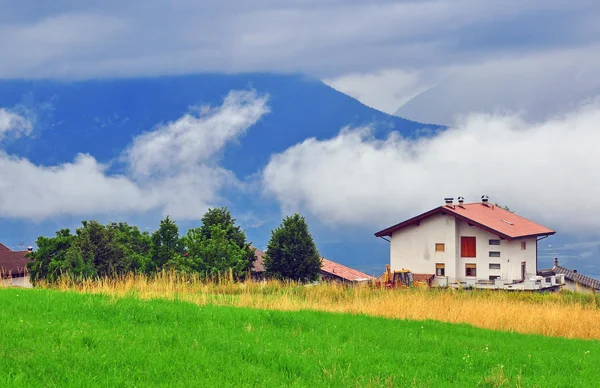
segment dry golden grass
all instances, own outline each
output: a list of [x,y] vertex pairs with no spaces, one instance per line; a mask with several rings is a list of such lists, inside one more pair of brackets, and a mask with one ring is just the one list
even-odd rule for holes
[[597,296],[567,293],[553,294],[538,294],[518,292],[478,291],[431,289],[401,289],[389,290],[363,286],[349,287],[336,284],[310,285],[272,281],[236,283],[222,279],[217,282],[206,282],[197,277],[184,277],[163,273],[151,278],[137,275],[131,275],[115,279],[101,279],[81,281],[73,281],[66,278],[54,285],[40,284],[41,287],[90,293],[98,293],[116,296],[134,296],[144,299],[177,299],[201,305],[209,304],[280,310],[317,310],[342,313],[363,314],[399,319],[422,320],[430,319],[454,323],[465,323],[482,328],[571,338],[600,339],[600,300]]

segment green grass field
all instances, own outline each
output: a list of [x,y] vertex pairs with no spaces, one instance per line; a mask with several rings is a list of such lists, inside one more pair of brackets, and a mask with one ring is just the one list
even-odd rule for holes
[[308,311],[286,312],[211,306],[199,307],[193,304],[157,300],[143,301],[132,297],[122,298],[43,290],[0,289],[0,327],[3,339],[0,343],[0,386],[377,386],[509,386],[572,387],[599,386],[600,342],[498,332],[432,321],[418,322]]

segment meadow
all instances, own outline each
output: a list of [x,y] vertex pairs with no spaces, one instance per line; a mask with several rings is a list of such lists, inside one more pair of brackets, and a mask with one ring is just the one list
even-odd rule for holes
[[[322,288],[268,284],[263,285],[213,284],[194,289],[190,283],[144,282],[131,278],[127,287],[122,283],[108,292],[110,281],[80,284],[81,290],[23,289],[0,289],[0,328],[4,334],[0,346],[0,386],[7,386],[382,386],[538,386],[542,387],[597,386],[597,366],[600,362],[600,342],[495,331],[430,320],[389,319],[361,314],[345,314],[304,310],[307,306],[333,298],[322,309],[351,310],[356,313],[373,303],[377,309],[399,311],[383,303],[405,298],[412,302],[425,298],[460,301],[466,303],[484,303],[484,297],[471,293],[446,294],[416,290],[395,291],[356,289],[328,286]],[[522,295],[514,295],[515,304],[560,309],[584,304],[580,301],[541,296],[528,300]],[[504,296],[498,294],[485,296],[502,303]],[[232,307],[250,302],[261,308]],[[350,303],[360,292],[363,302]],[[426,309],[410,304],[414,312]],[[576,315],[562,320],[577,320]]]
[[477,327],[496,330],[570,338],[591,339],[600,340],[600,296],[565,292],[561,293],[545,294],[521,292],[475,291],[447,289],[374,289],[370,286],[350,287],[337,284],[326,284],[315,286],[306,286],[298,283],[273,281],[236,283],[227,278],[207,282],[196,276],[183,277],[163,272],[154,277],[129,275],[117,278],[107,278],[84,281],[74,281],[64,278],[58,283],[39,286],[57,289],[120,296],[132,295],[144,299],[162,299],[187,301],[199,305],[215,305],[289,311],[312,310],[341,313],[362,314],[388,318],[418,320],[436,320],[452,323],[466,323]]

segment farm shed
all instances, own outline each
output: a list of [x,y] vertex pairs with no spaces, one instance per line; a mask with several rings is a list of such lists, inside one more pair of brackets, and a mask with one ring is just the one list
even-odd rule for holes
[[560,266],[557,258],[555,258],[553,268],[541,270],[538,274],[542,276],[554,275],[558,278],[562,278],[562,287],[568,290],[573,291],[589,293],[596,293],[600,292],[600,281],[580,273],[576,270],[573,270]]
[[31,287],[29,279],[29,274],[26,265],[30,260],[24,256],[32,250],[31,246],[27,251],[13,251],[1,243],[0,244],[0,284],[6,286],[12,286]]
[[[321,257],[322,263],[320,278],[321,281],[331,281],[345,283],[353,283],[366,282],[374,279],[374,277],[354,269]],[[255,254],[257,259],[254,263],[252,271],[252,278],[255,280],[259,280],[264,279],[265,269],[263,259],[264,252],[256,248]]]

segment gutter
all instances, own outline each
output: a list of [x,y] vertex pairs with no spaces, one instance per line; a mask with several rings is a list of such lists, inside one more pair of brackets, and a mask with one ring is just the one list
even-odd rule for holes
[[538,245],[539,241],[540,241],[550,236],[548,235],[546,235],[540,238],[536,238],[536,274],[537,276],[538,268]]

